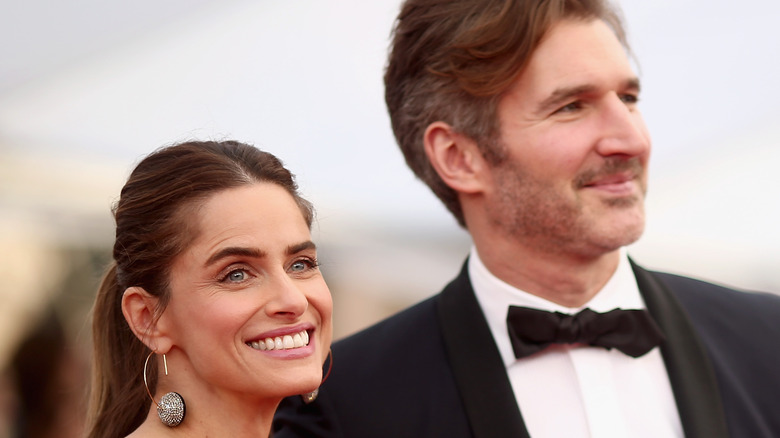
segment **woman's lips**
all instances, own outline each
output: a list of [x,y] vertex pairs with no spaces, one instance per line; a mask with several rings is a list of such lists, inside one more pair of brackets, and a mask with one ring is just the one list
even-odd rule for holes
[[276,336],[272,336],[246,342],[247,345],[254,349],[262,351],[281,350],[289,350],[304,347],[309,344],[310,339],[308,330],[304,329],[295,333]]

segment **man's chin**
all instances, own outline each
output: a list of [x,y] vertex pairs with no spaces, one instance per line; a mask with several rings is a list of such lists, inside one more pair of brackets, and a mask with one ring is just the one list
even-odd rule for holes
[[644,229],[644,223],[642,223],[630,228],[624,228],[623,231],[614,235],[614,239],[606,239],[612,241],[609,246],[615,250],[632,244],[638,241],[641,237],[643,233]]
[[638,241],[641,237],[644,231],[645,226],[644,215],[642,214],[636,216],[619,218],[621,220],[615,220],[604,224],[599,230],[595,230],[594,240],[599,242],[598,244],[604,252],[611,252],[632,244]]

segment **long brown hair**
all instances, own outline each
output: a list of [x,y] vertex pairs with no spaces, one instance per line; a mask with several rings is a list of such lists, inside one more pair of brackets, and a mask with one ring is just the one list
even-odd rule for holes
[[[217,142],[188,142],[162,148],[145,157],[132,172],[113,210],[116,226],[116,237],[113,249],[113,259],[102,280],[93,309],[93,373],[87,429],[89,438],[122,438],[134,430],[146,419],[151,403],[143,385],[142,367],[149,350],[131,331],[122,313],[121,300],[126,287],[139,286],[158,298],[157,316],[164,310],[169,298],[169,272],[172,260],[190,244],[198,231],[191,220],[193,213],[208,198],[221,190],[259,182],[270,182],[285,188],[297,202],[308,226],[313,222],[313,208],[298,193],[294,177],[275,156],[248,145],[233,141]],[[156,367],[150,367],[150,390],[154,392]]]
[[424,152],[423,135],[427,126],[436,121],[443,121],[478,144],[482,153],[490,163],[499,164],[505,157],[500,142],[496,110],[499,99],[525,66],[546,32],[560,19],[601,19],[609,25],[628,50],[625,35],[618,13],[604,0],[406,0],[396,21],[385,77],[385,98],[396,139],[410,168],[440,199],[455,217],[461,226],[465,226],[461,207],[456,193],[444,183],[430,164]]

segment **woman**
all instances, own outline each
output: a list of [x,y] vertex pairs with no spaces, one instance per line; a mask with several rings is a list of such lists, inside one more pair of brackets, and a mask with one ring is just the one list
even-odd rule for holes
[[239,142],[189,142],[157,150],[140,162],[130,176],[115,207],[116,233],[113,261],[100,286],[93,313],[94,364],[88,437],[224,436],[269,436],[274,410],[283,397],[312,392],[319,386],[332,335],[330,294],[317,266],[316,249],[309,234],[314,212],[308,202],[299,196],[293,177],[274,156]]

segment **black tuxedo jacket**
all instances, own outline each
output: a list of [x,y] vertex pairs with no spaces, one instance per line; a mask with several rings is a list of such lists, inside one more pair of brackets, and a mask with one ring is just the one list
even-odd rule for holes
[[[465,268],[441,293],[333,345],[333,370],[314,404],[303,404],[299,396],[283,400],[275,418],[273,438],[302,437],[391,438],[427,437],[470,438],[529,437],[499,353],[474,294]],[[683,277],[647,271],[632,264],[642,297],[668,339],[660,346],[687,438],[780,438],[780,296],[742,292]],[[565,419],[565,412],[550,412]]]

